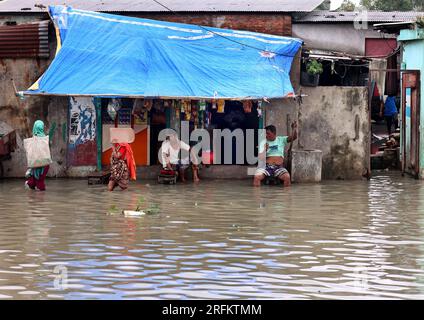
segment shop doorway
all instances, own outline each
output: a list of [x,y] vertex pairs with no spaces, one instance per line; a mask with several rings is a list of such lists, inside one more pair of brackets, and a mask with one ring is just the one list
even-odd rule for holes
[[[247,111],[243,108],[243,103],[239,101],[225,101],[225,107],[224,112],[218,112],[218,110],[212,110],[212,116],[211,123],[214,128],[222,130],[228,129],[233,132],[235,130],[239,129],[243,132],[244,152],[244,158],[242,163],[237,162],[237,142],[235,136],[232,140],[232,145],[231,149],[225,148],[225,142],[223,137],[220,142],[215,140],[213,144],[216,149],[220,144],[221,152],[214,151],[214,154],[218,156],[215,160],[222,164],[239,165],[248,165],[246,157],[247,146],[253,142],[248,140],[247,129],[254,129],[254,142],[255,156],[257,156],[257,151],[258,139],[259,119],[256,102],[252,103],[252,108]],[[230,163],[228,163],[228,159],[232,159]],[[231,155],[226,154],[231,151]]]
[[110,159],[112,151],[112,146],[110,142],[110,135],[109,130],[111,127],[122,128],[133,128],[135,132],[135,140],[131,145],[134,154],[134,158],[137,166],[149,165],[149,156],[150,150],[149,146],[150,132],[148,116],[148,112],[143,109],[138,108],[136,99],[123,98],[123,99],[106,99],[101,99],[102,134],[102,165],[108,167],[110,164]]
[[[370,81],[369,86],[369,109],[371,134],[370,157],[370,164],[371,170],[401,170],[401,164],[400,153],[401,137],[400,121],[401,113],[401,96],[399,86],[392,84],[388,85],[389,81]],[[383,74],[383,79],[395,79],[396,75],[399,71],[396,69],[382,69],[378,70],[370,70],[374,72],[379,72]]]
[[169,127],[169,124],[167,124],[167,112],[169,112],[169,109],[165,109],[164,102],[163,100],[152,100],[152,107],[149,113],[150,135],[150,140],[149,144],[150,150],[150,165],[158,165],[160,164],[158,156],[159,151],[161,147],[162,141],[159,141],[159,133],[163,130]]

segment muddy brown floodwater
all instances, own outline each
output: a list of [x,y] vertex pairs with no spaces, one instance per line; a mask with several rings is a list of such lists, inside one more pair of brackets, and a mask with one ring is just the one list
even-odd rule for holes
[[[88,187],[86,180],[48,180],[46,193],[23,190],[23,180],[7,180],[0,183],[0,299],[289,299],[424,299],[424,183],[392,173],[383,173],[370,181],[326,182],[316,185],[294,185],[289,191],[273,186],[253,189],[248,181],[204,181],[197,188],[192,184],[173,186],[158,185],[153,181],[143,181],[131,185],[129,191],[108,193],[103,186]],[[129,217],[108,213],[113,206],[119,209],[135,209],[141,196],[145,198],[144,205],[159,204],[160,213],[138,217]]]

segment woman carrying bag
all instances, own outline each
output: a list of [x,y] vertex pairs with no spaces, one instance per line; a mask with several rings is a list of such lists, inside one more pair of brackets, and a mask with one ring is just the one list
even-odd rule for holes
[[[37,189],[41,191],[45,191],[46,189],[45,183],[45,179],[49,169],[49,165],[45,165],[38,167],[31,167],[27,170],[26,175],[27,179],[25,183],[26,188],[29,188],[34,190]],[[37,120],[34,124],[32,134],[33,132],[33,137],[46,137],[44,130],[44,124],[42,120]]]

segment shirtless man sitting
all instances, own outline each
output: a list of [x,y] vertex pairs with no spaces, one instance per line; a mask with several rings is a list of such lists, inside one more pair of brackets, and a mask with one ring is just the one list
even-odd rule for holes
[[291,126],[293,130],[292,136],[277,136],[276,131],[276,127],[272,125],[266,127],[266,142],[265,140],[261,142],[259,150],[259,160],[260,162],[266,159],[266,163],[265,167],[258,168],[255,174],[254,181],[254,186],[260,186],[262,181],[267,176],[273,176],[279,178],[283,183],[285,188],[291,185],[291,180],[290,175],[286,168],[284,168],[284,158],[285,146],[297,139],[297,124],[295,121]]

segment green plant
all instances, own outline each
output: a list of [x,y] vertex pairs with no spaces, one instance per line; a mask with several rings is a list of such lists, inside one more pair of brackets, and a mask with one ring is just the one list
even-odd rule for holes
[[135,211],[140,211],[142,206],[143,205],[145,201],[144,197],[140,197],[138,203],[137,202],[137,207]]
[[[154,203],[152,203],[147,209],[145,203],[145,199],[142,197],[140,197],[138,203],[137,202],[137,207],[135,211],[143,211],[147,214],[156,214],[160,212],[160,208],[158,204]],[[143,207],[145,208],[146,209],[143,209]]]
[[307,64],[306,69],[309,74],[314,75],[321,74],[323,71],[323,67],[321,63],[314,59],[312,60],[310,60]]
[[115,214],[120,212],[120,210],[115,206],[117,205],[113,205],[108,209],[108,213],[111,214]]
[[[136,207],[135,211],[143,211],[147,214],[150,215],[157,214],[160,212],[160,208],[158,204],[154,203],[150,204],[150,205],[147,209],[146,207],[146,203],[144,197],[140,197],[137,203],[137,207]],[[118,214],[119,212],[123,212],[123,210],[121,210],[115,205],[111,205],[109,209],[108,210],[108,214],[111,215]]]

